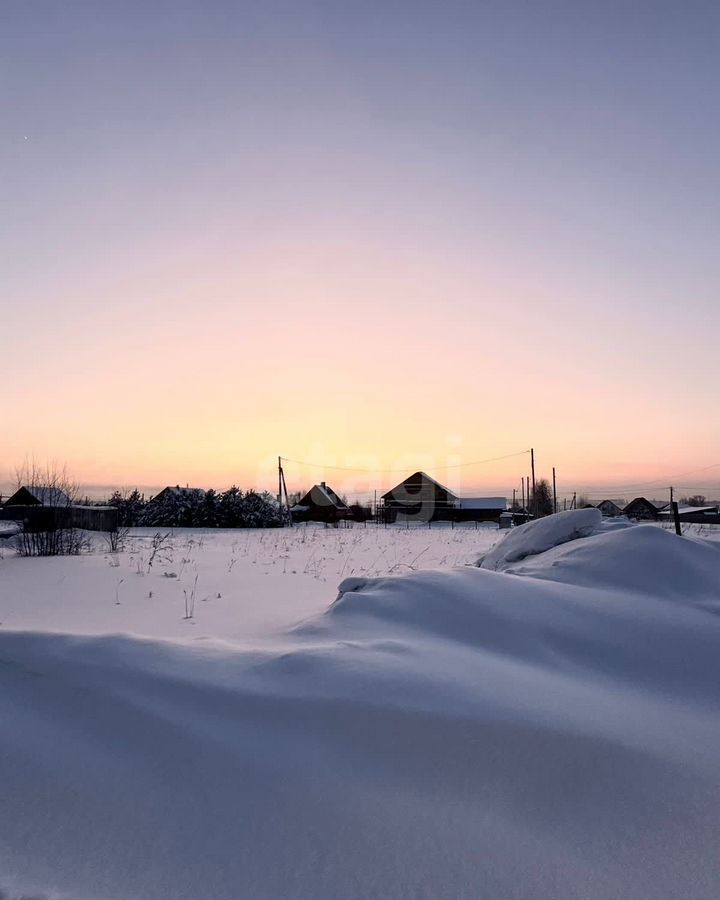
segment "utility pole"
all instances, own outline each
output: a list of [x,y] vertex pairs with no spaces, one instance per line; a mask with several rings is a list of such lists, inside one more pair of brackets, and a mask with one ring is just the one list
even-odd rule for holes
[[535,467],[534,449],[531,447],[531,464],[533,499],[533,512],[536,519],[537,517],[537,503],[536,490]]
[[521,484],[522,506],[522,510],[525,514],[527,511],[525,503],[525,478],[523,475],[521,478]]
[[531,506],[530,483],[530,476],[526,476],[526,488],[527,506],[528,518],[531,513]]
[[285,527],[282,498],[282,463],[281,456],[278,456],[278,491],[277,495],[278,509],[281,527]]
[[514,509],[516,505],[516,490],[517,489],[513,488],[513,494],[512,507],[514,511]]
[[282,487],[284,491],[285,498],[287,510],[287,517],[288,525],[292,528],[292,517],[289,500],[289,496],[284,475],[284,471],[281,466],[280,472]]
[[558,512],[557,504],[556,483],[556,471],[555,467],[552,468],[553,482],[553,509],[554,513]]

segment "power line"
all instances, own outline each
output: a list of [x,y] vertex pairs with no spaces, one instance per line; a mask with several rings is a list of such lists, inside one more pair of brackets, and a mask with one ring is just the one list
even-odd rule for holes
[[[411,466],[406,466],[398,469],[380,467],[372,468],[337,466],[330,465],[323,463],[314,463],[281,457],[282,461],[304,466],[332,470],[356,472],[364,472],[373,474],[386,473],[394,473],[407,472]],[[512,458],[530,453],[529,449],[505,455],[481,460],[464,463],[441,465],[437,467],[440,470],[466,467],[494,462]]]
[[703,472],[720,467],[720,463],[716,463],[711,465],[671,475],[666,475],[651,481],[645,482],[632,482],[628,483],[611,485],[605,488],[605,490],[616,490],[633,489],[658,485],[661,487],[665,487],[679,478]]

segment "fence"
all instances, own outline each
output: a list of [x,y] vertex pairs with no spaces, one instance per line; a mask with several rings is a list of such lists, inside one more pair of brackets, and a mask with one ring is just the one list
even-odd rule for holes
[[114,507],[82,506],[50,507],[38,505],[29,506],[7,506],[0,508],[0,520],[21,522],[26,533],[37,533],[72,528],[93,531],[116,532],[118,527],[118,510]]

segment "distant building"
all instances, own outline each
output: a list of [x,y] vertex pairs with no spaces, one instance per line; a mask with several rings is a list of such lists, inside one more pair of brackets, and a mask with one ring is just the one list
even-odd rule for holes
[[297,522],[312,521],[328,523],[335,523],[350,516],[350,510],[346,503],[324,481],[313,486],[291,509],[292,520]]
[[39,532],[73,528],[87,530],[113,532],[117,530],[118,513],[115,507],[82,505],[74,503],[66,492],[56,487],[36,486],[22,486],[5,502],[0,510],[0,520],[22,522],[25,532]]
[[[700,524],[720,524],[720,505],[715,504],[701,507],[687,506],[679,506],[678,511],[680,522]],[[665,521],[669,520],[672,521],[674,517],[672,509],[668,507],[659,513],[659,518]]]
[[181,487],[177,485],[175,486],[167,486],[152,498],[150,502],[154,502],[161,503],[167,500],[181,501],[185,500],[190,502],[203,500],[206,494],[205,490],[198,488]]
[[610,499],[606,499],[598,503],[596,508],[599,509],[604,517],[614,517],[623,515],[623,508],[616,502]]
[[381,497],[383,518],[389,522],[406,521],[427,522],[440,520],[451,521],[498,521],[501,513],[507,510],[507,499],[500,497],[459,497],[426,473],[419,471],[409,476]]
[[633,500],[624,507],[623,514],[630,518],[638,520],[658,520],[661,513],[669,504],[657,504],[644,497],[638,497]]

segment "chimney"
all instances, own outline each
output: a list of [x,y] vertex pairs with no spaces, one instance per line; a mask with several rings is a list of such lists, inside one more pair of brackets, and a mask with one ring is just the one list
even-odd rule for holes
[[326,488],[326,482],[324,481],[322,481],[321,484],[322,489],[325,490]]

